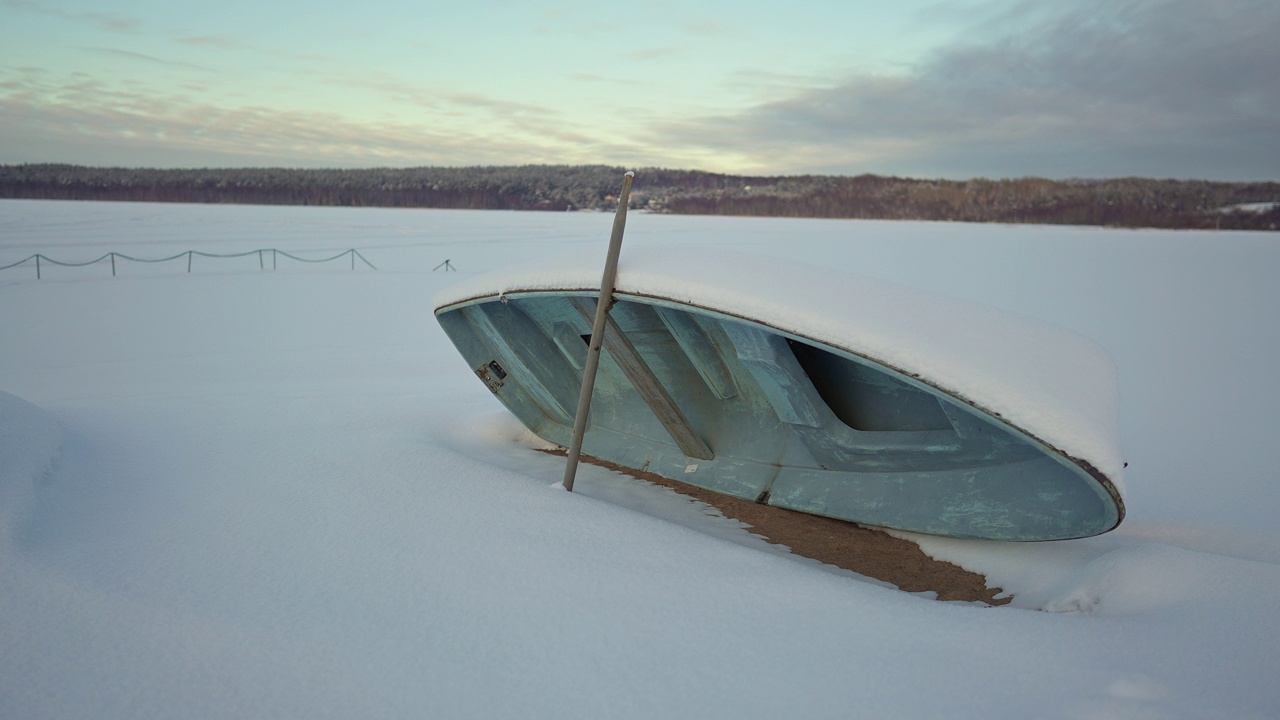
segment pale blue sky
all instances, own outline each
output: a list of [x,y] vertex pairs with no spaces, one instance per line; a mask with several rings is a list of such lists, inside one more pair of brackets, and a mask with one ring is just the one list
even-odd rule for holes
[[1128,175],[1280,180],[1280,3],[1275,0],[977,0],[943,4],[934,0],[648,3],[362,0],[222,0],[195,5],[156,0],[0,0],[0,163],[41,162],[170,167],[268,165],[311,167],[582,163],[691,168],[734,173],[864,173],[954,177],[1095,177]]

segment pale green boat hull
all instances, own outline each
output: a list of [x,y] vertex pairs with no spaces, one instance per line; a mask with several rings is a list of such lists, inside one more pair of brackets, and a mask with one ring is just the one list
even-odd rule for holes
[[[1067,456],[928,382],[851,353],[728,313],[663,299],[619,293],[610,317],[583,450],[588,455],[743,499],[862,524],[951,537],[1023,541],[1068,539],[1095,535],[1113,529],[1123,519],[1123,503],[1111,482],[1087,463]],[[569,440],[596,299],[585,291],[532,291],[469,300],[437,309],[437,319],[466,361],[502,403],[539,437],[566,446]]]

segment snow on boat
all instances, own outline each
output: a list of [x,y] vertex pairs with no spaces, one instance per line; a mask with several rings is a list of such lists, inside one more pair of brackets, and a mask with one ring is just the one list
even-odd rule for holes
[[[767,258],[684,248],[632,248],[622,256],[583,448],[586,455],[740,498],[866,525],[953,537],[1025,541],[1078,538],[1110,531],[1124,518],[1114,368],[1107,354],[1086,338],[1021,317],[872,279]],[[599,288],[599,265],[588,258],[563,258],[483,276],[449,289],[435,299],[437,320],[475,373],[530,430],[552,443],[568,445]]]

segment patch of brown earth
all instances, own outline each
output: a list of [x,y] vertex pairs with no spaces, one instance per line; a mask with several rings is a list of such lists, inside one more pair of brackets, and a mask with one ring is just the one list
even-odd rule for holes
[[[927,556],[915,543],[852,523],[765,505],[724,495],[647,472],[629,468],[582,454],[581,460],[668,488],[691,499],[713,506],[726,516],[746,524],[770,543],[788,546],[793,553],[892,584],[907,592],[936,592],[939,600],[956,601],[976,601],[992,605],[1006,605],[1012,597],[997,598],[1002,588],[988,588],[985,576]],[[567,452],[563,449],[544,451],[564,457]]]

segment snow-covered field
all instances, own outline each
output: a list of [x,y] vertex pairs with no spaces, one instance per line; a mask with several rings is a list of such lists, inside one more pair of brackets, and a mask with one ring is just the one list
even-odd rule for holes
[[[584,465],[574,494],[556,489],[563,461],[528,449],[530,439],[471,374],[431,317],[431,296],[459,278],[557,252],[604,256],[610,215],[0,201],[0,266],[38,252],[60,260],[88,260],[112,250],[141,257],[276,248],[315,258],[356,247],[380,269],[288,263],[260,272],[257,257],[147,265],[68,268],[27,266],[0,271],[0,718],[139,717],[1280,717],[1280,524],[1276,409],[1280,407],[1280,242],[1275,234],[631,215],[625,248],[693,243],[839,268],[1023,313],[1085,334],[1110,351],[1119,368],[1129,519],[1110,535],[1064,543],[1004,545],[919,538],[926,551],[984,573],[1016,597],[1006,608],[935,602],[792,556],[669,492]],[[460,273],[430,272],[447,258]]]

